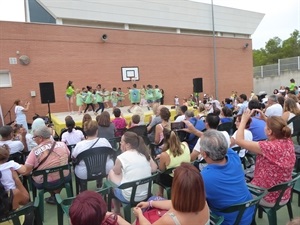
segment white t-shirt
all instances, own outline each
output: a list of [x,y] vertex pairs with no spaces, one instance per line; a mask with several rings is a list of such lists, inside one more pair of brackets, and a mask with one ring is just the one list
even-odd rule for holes
[[[146,157],[135,150],[127,150],[117,157],[120,161],[122,165],[122,177],[121,184],[125,183],[139,179],[145,178],[151,176],[151,170],[150,161],[147,161]],[[148,184],[144,184],[137,187],[135,198],[135,201],[140,201],[146,198],[147,196],[148,188]],[[129,201],[130,199],[132,188],[130,188],[122,190],[122,194],[125,199]]]
[[[247,129],[244,129],[244,139],[248,141],[252,141],[253,139],[253,137],[252,132]],[[239,153],[239,157],[244,157],[246,152],[246,150],[245,149],[241,149]],[[232,136],[232,138],[236,139],[237,130],[236,132],[235,130],[235,132]],[[238,147],[238,145],[234,145],[233,147],[232,145],[232,149],[234,147]]]
[[15,182],[12,176],[12,173],[10,169],[16,170],[20,168],[21,166],[20,164],[15,162],[16,161],[11,160],[10,161],[3,164],[0,164],[0,170],[2,174],[2,176],[0,180],[4,187],[6,191],[10,190],[11,189],[15,189],[16,187]]
[[180,122],[184,120],[185,120],[185,115],[181,115],[179,116],[178,116],[174,122]]
[[5,144],[9,146],[10,150],[10,154],[16,153],[18,152],[22,152],[24,148],[24,146],[22,142],[17,140],[8,140],[6,141],[0,141],[0,145],[4,145]]
[[37,146],[39,145],[33,140],[33,135],[31,133],[27,133],[26,136],[26,141],[28,149],[28,151],[30,151]]
[[79,130],[73,129],[71,133],[70,133],[67,131],[62,134],[62,137],[61,141],[66,143],[68,145],[72,145],[76,144],[84,139],[84,136],[81,130]]
[[[220,131],[224,136],[228,144],[228,149],[230,146],[230,142],[231,144],[230,138],[228,132],[224,131]],[[195,145],[193,150],[198,151],[196,152],[200,152],[200,142],[201,138],[199,138],[196,144],[197,145]],[[198,157],[200,160],[201,156],[201,155],[199,155]]]
[[270,106],[266,109],[265,114],[267,117],[274,116],[282,116],[283,112],[283,110],[282,106],[278,103],[274,104]]
[[[92,147],[112,147],[108,140],[104,138],[95,138],[96,139],[89,140],[85,140],[78,142],[72,152],[72,158],[76,158],[80,153],[90,149],[90,148],[97,140],[97,143]],[[75,175],[81,179],[87,179],[87,173],[86,166],[84,162],[85,161],[80,161],[78,165],[75,168]],[[108,158],[106,164],[106,173],[108,174],[109,171],[113,168],[114,164],[113,160],[110,158]]]

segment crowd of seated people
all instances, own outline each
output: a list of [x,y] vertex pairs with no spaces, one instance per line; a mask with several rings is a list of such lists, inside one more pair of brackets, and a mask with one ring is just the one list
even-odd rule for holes
[[[240,158],[230,147],[240,146],[243,154],[248,151],[257,155],[255,165],[254,177],[251,183],[262,188],[269,188],[277,184],[291,180],[295,159],[294,145],[291,136],[293,127],[286,122],[293,117],[299,115],[299,109],[292,95],[287,95],[282,109],[276,94],[269,96],[264,109],[261,102],[254,97],[248,102],[246,94],[241,94],[239,98],[241,103],[240,108],[236,109],[237,115],[231,117],[233,111],[225,106],[220,109],[218,105],[211,104],[210,113],[206,113],[204,120],[194,116],[191,111],[187,110],[182,121],[186,125],[182,130],[190,134],[195,143],[190,154],[189,147],[191,139],[186,139],[187,143],[180,141],[175,131],[170,130],[170,112],[168,108],[160,105],[157,112],[147,130],[152,132],[153,142],[158,143],[163,142],[161,153],[155,160],[151,156],[149,149],[145,144],[143,138],[132,132],[126,132],[121,135],[120,148],[122,152],[115,160],[108,157],[106,167],[107,179],[115,183],[113,205],[115,214],[121,215],[120,202],[128,202],[131,194],[131,189],[118,189],[118,185],[138,179],[148,177],[158,169],[162,172],[170,168],[176,168],[172,174],[166,176],[161,174],[159,179],[164,185],[172,187],[171,200],[151,203],[155,207],[168,210],[167,214],[159,220],[156,224],[173,224],[174,216],[183,225],[196,220],[201,224],[209,224],[209,211],[224,217],[224,224],[232,224],[236,217],[236,213],[220,213],[220,209],[252,199],[252,196],[248,190]],[[53,142],[50,130],[43,125],[33,131],[33,139],[37,144],[32,149],[24,165],[24,170],[16,169],[19,174],[28,175],[34,168],[43,169],[68,163],[68,157],[70,153],[65,143],[69,144],[70,140],[66,137],[62,138],[62,142]],[[97,116],[97,122],[88,118],[83,124],[84,137],[80,134],[80,140],[73,150],[72,155],[73,159],[80,153],[93,147],[112,147],[108,140],[116,136],[116,126],[110,119],[109,112],[105,111]],[[218,127],[224,119],[230,119],[236,127],[237,131],[231,136],[225,131],[217,131]],[[134,208],[134,213],[141,223],[145,220],[142,209],[148,207],[150,203],[143,201]],[[272,206],[278,196],[275,192],[267,195],[259,203],[266,206]],[[244,213],[241,224],[250,224],[255,211],[253,206]],[[87,173],[85,165],[81,161],[75,170],[75,175],[85,180]],[[200,168],[200,172],[191,163],[181,164],[196,160],[198,158],[206,161],[206,166]],[[137,201],[145,198],[147,184],[138,190],[136,196]],[[72,133],[74,128],[74,119],[66,120],[66,125]],[[139,115],[134,114],[130,126],[138,126]],[[36,177],[33,184],[39,189],[43,181]],[[290,189],[284,195],[282,205],[290,199]],[[195,184],[202,191],[201,196],[194,196]],[[54,191],[49,198],[45,200],[49,203],[55,203]],[[51,155],[41,167],[38,163],[49,154]],[[197,206],[190,203],[196,198],[200,198]],[[163,189],[159,187],[157,195],[164,196]],[[54,143],[55,154],[48,153]],[[8,132],[10,136],[12,131],[2,132],[0,127],[2,138]],[[128,223],[119,216],[121,225]],[[97,180],[97,187],[101,188],[102,182]],[[185,198],[179,197],[183,189]],[[111,215],[104,210],[102,216]],[[78,221],[71,219],[71,223],[76,225]],[[70,179],[70,174],[65,174],[66,180]],[[188,186],[189,182],[195,182],[194,186]],[[53,177],[51,182],[55,182],[57,178]],[[41,152],[42,147],[48,150]],[[186,205],[179,201],[185,200]],[[188,193],[192,195],[190,201]],[[103,204],[102,200],[98,200],[100,204]],[[70,209],[70,214],[75,208]],[[27,204],[24,200],[21,204]],[[191,218],[191,214],[196,216]],[[180,175],[181,179],[177,179]]]

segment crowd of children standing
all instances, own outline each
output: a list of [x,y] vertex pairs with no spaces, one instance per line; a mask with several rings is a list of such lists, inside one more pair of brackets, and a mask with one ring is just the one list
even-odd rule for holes
[[114,110],[117,107],[123,107],[125,98],[128,95],[129,100],[132,105],[138,104],[142,106],[147,106],[149,110],[153,103],[156,102],[163,103],[164,91],[158,87],[158,85],[153,86],[149,84],[147,86],[143,85],[140,90],[135,83],[134,83],[132,88],[128,87],[128,92],[124,93],[121,88],[113,87],[112,92],[104,88],[99,83],[94,90],[91,86],[87,86],[80,89],[75,89],[72,81],[69,81],[67,85],[66,92],[66,97],[68,104],[68,109],[70,113],[73,113],[73,101],[74,95],[76,100],[76,105],[78,108],[78,114],[85,113],[91,108],[93,112],[97,115],[99,111],[103,112],[105,108],[110,108],[111,106]]

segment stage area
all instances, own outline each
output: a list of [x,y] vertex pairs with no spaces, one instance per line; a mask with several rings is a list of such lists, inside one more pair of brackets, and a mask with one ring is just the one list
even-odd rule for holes
[[[82,119],[84,114],[78,115],[78,112],[73,112],[75,113],[71,114],[68,112],[60,112],[56,113],[51,113],[51,118],[52,122],[54,125],[56,132],[59,136],[62,129],[65,128],[65,117],[69,115],[73,118],[76,124],[76,126],[78,126],[82,127]],[[120,109],[124,118],[126,119],[127,123],[127,125],[130,121],[133,114],[128,112],[129,106],[123,106],[125,107],[120,107]],[[148,124],[150,118],[153,113],[153,111],[148,109],[146,106],[141,107],[144,113],[144,124]],[[171,105],[164,105],[170,110],[171,114],[171,121],[173,121],[174,117],[176,114],[176,109],[171,109]],[[111,119],[114,119],[114,115],[112,113],[112,108],[109,108],[104,110],[109,112],[111,116]],[[93,119],[94,120],[96,119],[96,115],[91,111],[90,111],[86,113],[89,113]],[[194,110],[196,116],[197,113],[197,109],[189,108]],[[130,110],[134,112],[134,109]]]

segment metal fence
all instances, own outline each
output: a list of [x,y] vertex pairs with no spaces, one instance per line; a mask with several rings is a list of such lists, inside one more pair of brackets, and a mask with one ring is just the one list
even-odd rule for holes
[[295,71],[299,71],[300,69],[300,56],[296,57],[282,59],[279,59],[277,64],[272,64],[263,66],[255,67],[253,69],[253,75],[255,78],[264,77],[279,76],[283,73]]

